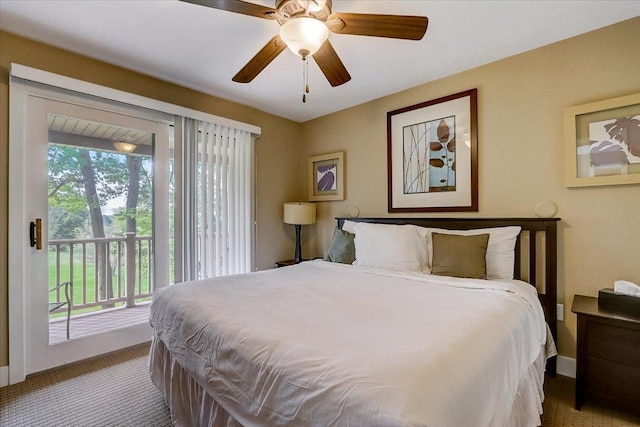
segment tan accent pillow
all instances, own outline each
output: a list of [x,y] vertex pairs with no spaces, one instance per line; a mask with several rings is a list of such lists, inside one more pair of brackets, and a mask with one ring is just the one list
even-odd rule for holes
[[432,274],[465,278],[487,279],[486,264],[486,253],[490,234],[481,234],[468,236],[434,233],[432,235],[433,258],[431,270]]

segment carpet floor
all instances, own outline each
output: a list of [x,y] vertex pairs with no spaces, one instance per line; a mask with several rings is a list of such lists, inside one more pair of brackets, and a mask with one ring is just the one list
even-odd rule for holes
[[150,380],[147,364],[149,345],[144,345],[29,377],[26,381],[0,389],[0,427],[13,427],[96,427],[100,426],[125,427],[158,427],[171,426],[170,414],[162,396]]
[[[148,344],[30,377],[24,382],[0,389],[0,427],[58,427],[90,427],[107,426],[158,427],[171,426],[170,414],[161,394],[150,381],[147,365]],[[583,411],[577,411],[573,408],[574,380],[566,377],[546,378],[544,410],[542,427],[566,427],[581,426],[604,427],[640,427],[640,417],[588,402],[583,407]]]

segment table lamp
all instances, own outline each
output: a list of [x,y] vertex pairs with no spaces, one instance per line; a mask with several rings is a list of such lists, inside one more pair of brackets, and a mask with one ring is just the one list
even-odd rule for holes
[[295,257],[294,260],[295,264],[302,262],[301,243],[300,234],[302,225],[314,224],[316,220],[316,205],[312,203],[294,202],[288,202],[284,204],[284,223],[295,225],[296,235]]

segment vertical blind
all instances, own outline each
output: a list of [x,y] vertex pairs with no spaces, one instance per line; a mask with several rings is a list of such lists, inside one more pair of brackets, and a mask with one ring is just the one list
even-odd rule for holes
[[246,131],[206,122],[185,118],[183,124],[182,170],[183,192],[182,200],[183,280],[196,280],[251,271],[254,239],[254,135]]

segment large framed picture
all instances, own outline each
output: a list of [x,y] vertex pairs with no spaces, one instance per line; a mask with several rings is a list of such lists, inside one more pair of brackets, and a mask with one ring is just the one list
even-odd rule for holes
[[640,184],[640,93],[572,107],[565,109],[565,179],[567,187],[574,187],[631,184]]
[[478,211],[478,152],[477,129],[477,88],[395,110],[387,113],[388,212],[433,212]]
[[338,152],[329,154],[311,157],[309,159],[309,201],[327,201],[344,200],[344,183],[345,179],[344,172],[344,152]]

